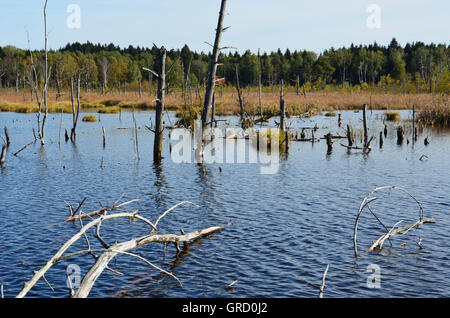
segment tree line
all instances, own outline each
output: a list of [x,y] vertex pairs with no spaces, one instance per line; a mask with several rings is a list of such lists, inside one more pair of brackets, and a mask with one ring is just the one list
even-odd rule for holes
[[[402,47],[394,38],[387,47],[375,44],[328,49],[320,54],[310,51],[292,51],[288,49],[284,52],[279,49],[275,52],[259,54],[247,51],[242,54],[236,51],[222,52],[219,57],[220,65],[217,75],[230,85],[236,85],[237,71],[241,86],[257,86],[260,72],[263,86],[278,85],[282,80],[289,85],[317,90],[350,88],[367,89],[371,88],[396,89],[405,92],[450,92],[450,65],[449,54],[450,46],[443,44],[425,44],[421,42],[409,43]],[[121,48],[112,44],[107,45],[83,43],[71,43],[56,51],[49,51],[48,56],[50,72],[49,85],[59,93],[68,88],[71,79],[79,78],[83,88],[87,90],[97,90],[105,94],[110,91],[119,92],[153,82],[153,75],[142,68],[156,69],[158,51],[156,47],[150,48],[135,47]],[[15,88],[17,92],[34,81],[43,82],[44,72],[44,52],[19,49],[12,46],[0,47],[0,87]],[[186,44],[182,49],[167,50],[167,65],[173,68],[167,80],[171,88],[181,88],[188,83],[198,87],[205,84],[211,53],[191,51]],[[32,53],[36,69],[35,75],[29,62]]]

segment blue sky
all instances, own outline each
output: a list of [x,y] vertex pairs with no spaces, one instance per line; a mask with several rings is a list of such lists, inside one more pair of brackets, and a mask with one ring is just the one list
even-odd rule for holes
[[[240,52],[250,49],[255,52],[259,49],[268,52],[280,49],[302,50],[307,49],[319,53],[328,48],[371,43],[388,44],[394,36],[403,46],[406,42],[444,43],[449,44],[450,34],[450,0],[343,0],[339,1],[323,0],[304,1],[300,0],[228,0],[227,13],[224,24],[231,27],[224,35],[222,45],[237,47]],[[204,41],[213,42],[218,13],[221,0],[49,0],[48,11],[49,47],[57,50],[69,42],[113,43],[122,47],[130,45],[151,47],[153,42],[171,48],[180,48],[185,44],[195,51],[210,51],[210,47]],[[23,48],[27,47],[26,29],[30,32],[31,48],[43,48],[43,20],[42,16],[43,0],[0,0],[0,46],[11,45]],[[71,4],[77,4],[81,9],[81,29],[68,29],[66,22],[68,17],[67,8]],[[369,4],[377,4],[381,10],[380,15],[381,29],[368,29],[366,22],[369,15],[366,11]]]

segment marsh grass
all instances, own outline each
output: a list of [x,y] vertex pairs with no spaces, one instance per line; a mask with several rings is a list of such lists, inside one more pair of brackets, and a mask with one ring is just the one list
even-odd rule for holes
[[82,120],[84,122],[95,122],[97,121],[97,117],[93,115],[87,115],[83,117]]
[[282,153],[286,151],[286,134],[284,133],[279,129],[273,131],[273,129],[270,129],[263,133],[259,131],[256,132],[257,136],[257,140],[258,149],[260,149],[260,143],[266,143],[267,145],[267,150],[271,151],[272,145],[272,141],[278,139],[278,143],[279,149]]
[[398,121],[400,118],[400,113],[396,112],[386,112],[385,114],[387,122],[388,121]]
[[447,95],[446,99],[445,97],[441,100],[435,103],[431,106],[421,110],[418,116],[418,121],[426,125],[436,126],[446,128],[450,128],[450,104]]
[[[426,94],[404,94],[385,92],[372,93],[367,91],[355,92],[325,91],[310,91],[303,95],[297,95],[294,87],[287,87],[285,94],[286,112],[290,115],[300,115],[306,113],[311,115],[318,114],[325,111],[332,112],[339,110],[353,110],[360,109],[363,104],[367,104],[372,96],[372,109],[388,109],[392,110],[411,109],[414,104],[417,110],[424,109],[433,103],[436,95]],[[129,91],[121,94],[111,92],[104,96],[99,93],[82,91],[81,106],[82,110],[94,110],[108,113],[108,107],[118,107],[124,110],[129,110],[133,108],[141,110],[154,110],[156,106],[155,96],[148,93],[144,94],[140,97],[136,92]],[[17,95],[12,92],[0,91],[0,111],[32,113],[37,111],[36,101],[31,101],[30,95],[22,92]],[[238,98],[234,87],[226,86],[220,95],[221,88],[216,89],[216,115],[231,115],[240,113]],[[268,87],[264,87],[262,96],[263,112],[279,113],[279,90],[277,86],[272,90]],[[243,95],[245,106],[245,111],[250,114],[259,115],[260,111],[259,106],[258,91],[256,87],[244,88]],[[71,113],[70,95],[66,94],[56,102],[56,92],[49,92],[49,112],[60,112],[62,107],[64,112]],[[165,109],[176,111],[185,109],[184,104],[185,100],[181,90],[174,90],[166,96]],[[200,88],[200,94],[192,93],[192,104],[186,108],[201,108],[203,104],[204,90]]]

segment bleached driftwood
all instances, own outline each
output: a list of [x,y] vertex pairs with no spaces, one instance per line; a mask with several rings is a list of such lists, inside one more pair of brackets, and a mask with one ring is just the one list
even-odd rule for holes
[[[428,223],[434,223],[434,218],[424,219],[423,214],[423,207],[422,203],[417,200],[412,194],[403,188],[396,186],[384,186],[382,187],[377,187],[364,198],[361,203],[358,212],[355,222],[354,228],[353,243],[354,247],[355,259],[358,259],[357,238],[357,233],[359,221],[363,210],[367,207],[370,213],[372,213],[375,217],[383,226],[386,230],[386,234],[382,235],[377,241],[376,240],[366,252],[372,252],[378,248],[381,248],[385,240],[389,239],[393,236],[405,233],[411,229],[419,227],[421,225]],[[398,190],[406,194],[411,198],[418,204],[419,208],[419,220],[412,224],[399,228],[393,229],[398,225],[399,221],[391,230],[388,230],[375,213],[370,209],[369,204],[378,198],[373,196],[376,192],[387,189],[393,189]]]
[[[88,213],[78,214],[77,216],[77,213],[80,209],[85,200],[82,201],[77,209],[72,213],[72,211],[70,217],[63,222],[75,221],[75,220],[91,218],[94,216],[102,214],[106,212],[113,211],[119,208],[132,203],[135,202],[140,201],[140,199],[135,199],[116,205],[117,203],[121,198],[120,198],[110,206],[108,207],[103,207],[100,209]],[[71,208],[71,212],[72,210],[73,210],[71,206],[68,206]]]
[[[83,214],[78,217],[82,226],[79,232],[67,241],[47,263],[39,270],[34,272],[34,275],[31,280],[25,283],[23,288],[16,297],[21,298],[25,297],[29,291],[45,274],[54,264],[64,259],[84,254],[91,254],[96,258],[96,262],[84,277],[78,289],[74,292],[70,286],[71,297],[84,298],[88,296],[97,278],[100,276],[104,269],[109,269],[108,263],[119,254],[127,255],[138,258],[149,265],[175,279],[181,284],[176,276],[156,266],[141,256],[128,252],[144,245],[155,242],[168,243],[173,243],[179,252],[179,243],[188,242],[198,238],[207,236],[220,231],[226,227],[215,226],[185,234],[183,231],[182,235],[168,234],[157,234],[158,229],[157,225],[161,219],[177,207],[187,203],[196,205],[188,201],[183,201],[167,210],[157,218],[156,222],[154,223],[139,215],[137,211],[130,213],[119,213],[106,215],[107,211],[103,211],[103,214],[86,225],[82,225]],[[149,234],[120,243],[109,245],[104,241],[100,235],[100,227],[103,221],[118,218],[124,218],[137,219],[149,225],[151,229]],[[82,237],[86,238],[88,245],[88,249],[65,255],[64,254],[72,245]],[[104,248],[102,249],[92,249],[87,238],[86,234],[88,230],[96,226],[96,234],[94,235],[100,242]],[[96,256],[92,253],[102,252],[101,256]],[[135,199],[127,202],[128,203],[136,201]],[[115,207],[123,206],[124,203]]]
[[329,267],[329,264],[328,264],[324,272],[322,280],[322,283],[319,290],[319,298],[323,298],[323,292],[325,288],[326,284],[325,286],[325,281]]
[[372,252],[378,249],[381,249],[383,244],[385,240],[390,238],[391,237],[399,234],[403,234],[410,230],[411,229],[416,228],[423,224],[428,223],[435,223],[435,219],[433,218],[429,218],[427,219],[421,220],[409,225],[394,229],[395,228],[392,229],[387,233],[382,236],[371,245],[371,247],[366,251],[368,252]]

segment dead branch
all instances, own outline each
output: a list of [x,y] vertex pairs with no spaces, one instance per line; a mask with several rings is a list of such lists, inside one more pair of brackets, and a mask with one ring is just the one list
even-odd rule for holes
[[353,240],[355,259],[359,258],[357,247],[357,233],[359,221],[362,213],[365,208],[368,207],[368,209],[384,227],[387,230],[386,226],[380,220],[369,207],[369,203],[377,199],[377,197],[372,196],[377,192],[388,189],[393,189],[398,190],[406,194],[411,198],[418,204],[419,208],[419,219],[417,222],[394,230],[398,223],[394,225],[394,227],[372,244],[372,246],[366,252],[371,252],[382,247],[383,242],[391,237],[396,235],[405,233],[411,229],[416,228],[423,224],[430,223],[434,223],[434,218],[424,219],[423,214],[423,207],[422,203],[417,200],[411,193],[404,189],[400,187],[396,186],[384,186],[382,187],[377,187],[363,199],[360,205],[357,216],[355,222]]
[[369,252],[373,252],[373,251],[381,249],[383,244],[385,240],[390,238],[391,237],[399,234],[403,234],[410,230],[411,229],[416,228],[423,224],[428,223],[435,223],[435,219],[433,218],[429,218],[427,219],[421,220],[409,225],[394,229],[395,228],[392,229],[386,234],[382,236],[372,244],[372,246],[366,251]]
[[[74,294],[73,298],[86,298],[89,294],[96,280],[100,275],[111,260],[119,254],[153,242],[166,243],[172,243],[178,247],[179,243],[188,242],[197,238],[211,235],[224,229],[225,227],[216,226],[182,235],[166,234],[165,235],[151,234],[135,239],[130,240],[125,242],[113,245],[102,254],[83,279],[78,290]],[[173,276],[173,274],[169,276]]]
[[[21,298],[25,297],[28,292],[45,274],[53,265],[62,260],[71,257],[84,254],[90,254],[95,257],[96,261],[83,279],[78,290],[70,292],[71,297],[82,298],[87,297],[96,280],[105,269],[110,270],[108,263],[119,254],[128,255],[139,259],[165,274],[177,280],[181,284],[179,280],[175,275],[160,268],[150,262],[141,256],[128,252],[128,251],[153,242],[168,243],[173,243],[179,252],[179,244],[184,243],[219,232],[233,223],[230,223],[225,226],[215,226],[185,234],[183,231],[182,235],[166,234],[156,234],[157,229],[156,224],[171,211],[182,204],[192,202],[184,201],[172,207],[160,215],[154,224],[145,218],[137,214],[137,211],[130,213],[119,213],[107,215],[102,215],[96,219],[85,225],[81,224],[84,214],[79,216],[81,227],[80,231],[67,241],[57,252],[40,270],[36,271],[30,281],[26,282],[22,290],[16,297]],[[124,242],[110,245],[101,238],[100,229],[102,222],[108,220],[118,218],[125,218],[138,219],[149,225],[151,229],[149,234],[141,237]],[[96,250],[92,249],[86,235],[87,231],[96,226],[96,234],[94,235],[101,243],[104,249]],[[82,237],[87,238],[88,249],[64,255],[71,245],[77,241]],[[111,206],[116,208],[135,201],[133,200],[115,206],[120,198]],[[101,256],[94,256],[94,252],[101,252]]]
[[86,219],[101,214],[111,211],[113,211],[121,207],[141,200],[142,199],[134,199],[118,205],[116,205],[117,201],[110,206],[108,207],[103,207],[100,209],[87,213],[85,213],[77,215],[76,214],[80,209],[82,203],[84,203],[84,199],[83,201],[80,205],[78,209],[74,212],[72,216],[65,220],[64,223],[67,222],[76,220],[81,219]]
[[324,290],[326,286],[325,285],[325,281],[327,273],[329,268],[329,264],[328,264],[324,272],[322,280],[322,285],[320,286],[319,293],[319,298],[323,298],[323,290]]

